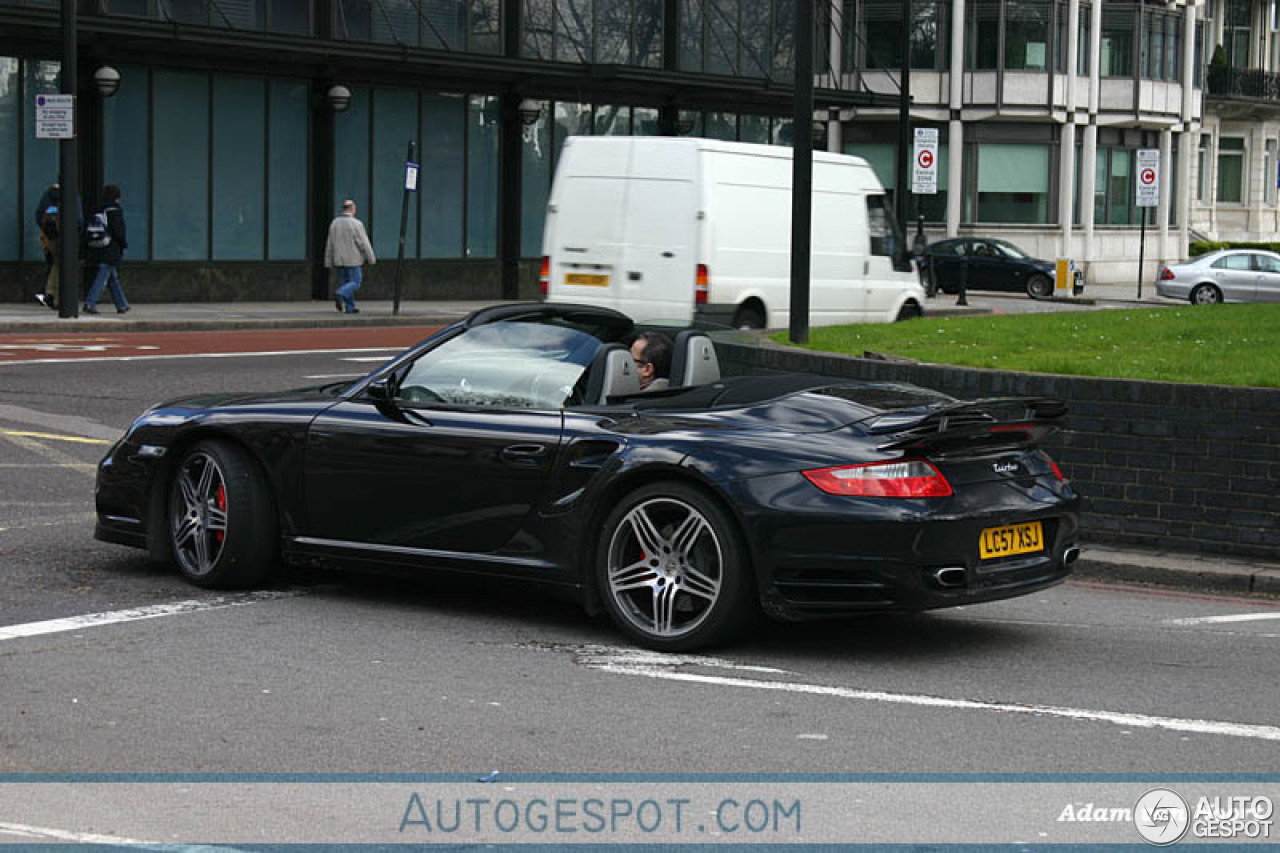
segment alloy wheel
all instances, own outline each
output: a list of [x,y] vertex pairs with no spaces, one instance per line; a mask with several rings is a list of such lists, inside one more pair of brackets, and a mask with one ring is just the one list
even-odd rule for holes
[[208,452],[197,452],[186,458],[177,474],[171,509],[171,527],[174,552],[184,571],[195,577],[206,575],[216,567],[226,541],[228,508],[226,483],[222,468]]
[[613,532],[608,549],[607,579],[608,591],[622,616],[637,629],[654,637],[675,638],[692,632],[706,620],[720,596],[724,577],[724,559],[720,541],[713,526],[703,514],[690,504],[672,497],[656,497],[637,504],[618,523]]

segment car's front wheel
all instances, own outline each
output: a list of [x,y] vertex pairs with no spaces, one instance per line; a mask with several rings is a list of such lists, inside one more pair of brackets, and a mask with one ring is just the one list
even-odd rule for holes
[[1034,299],[1049,299],[1053,294],[1054,287],[1052,282],[1046,275],[1033,275],[1027,280],[1026,287],[1027,294]]
[[1191,291],[1189,299],[1192,304],[1197,305],[1204,305],[1219,304],[1224,300],[1221,292],[1216,286],[1209,284],[1199,284]]
[[172,480],[167,517],[171,553],[183,577],[198,586],[214,588],[235,588],[262,584],[277,560],[275,510],[264,477],[255,462],[242,450],[225,441],[209,440],[196,444],[181,457]]
[[598,588],[608,613],[621,630],[641,645],[664,652],[689,650],[727,640],[755,611],[749,565],[736,527],[723,509],[697,489],[674,481],[648,485],[625,497],[606,519],[599,540],[596,562]]

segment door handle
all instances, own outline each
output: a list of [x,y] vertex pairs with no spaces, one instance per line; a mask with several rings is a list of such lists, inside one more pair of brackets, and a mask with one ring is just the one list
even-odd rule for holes
[[545,445],[533,444],[517,444],[504,447],[500,453],[502,460],[511,464],[529,467],[537,466],[548,451]]

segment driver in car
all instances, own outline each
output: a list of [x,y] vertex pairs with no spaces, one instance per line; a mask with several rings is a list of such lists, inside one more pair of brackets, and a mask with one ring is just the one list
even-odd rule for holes
[[669,387],[669,378],[674,345],[670,337],[660,332],[647,332],[637,337],[631,345],[631,354],[636,366],[641,391],[654,391],[663,390]]

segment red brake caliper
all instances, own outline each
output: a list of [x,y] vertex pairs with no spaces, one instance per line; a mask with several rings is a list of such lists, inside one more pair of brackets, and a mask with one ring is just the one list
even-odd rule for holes
[[[217,491],[216,498],[216,506],[225,514],[227,507],[225,485],[220,484]],[[225,535],[225,530],[219,530],[215,532],[215,540],[220,544],[224,541]]]

